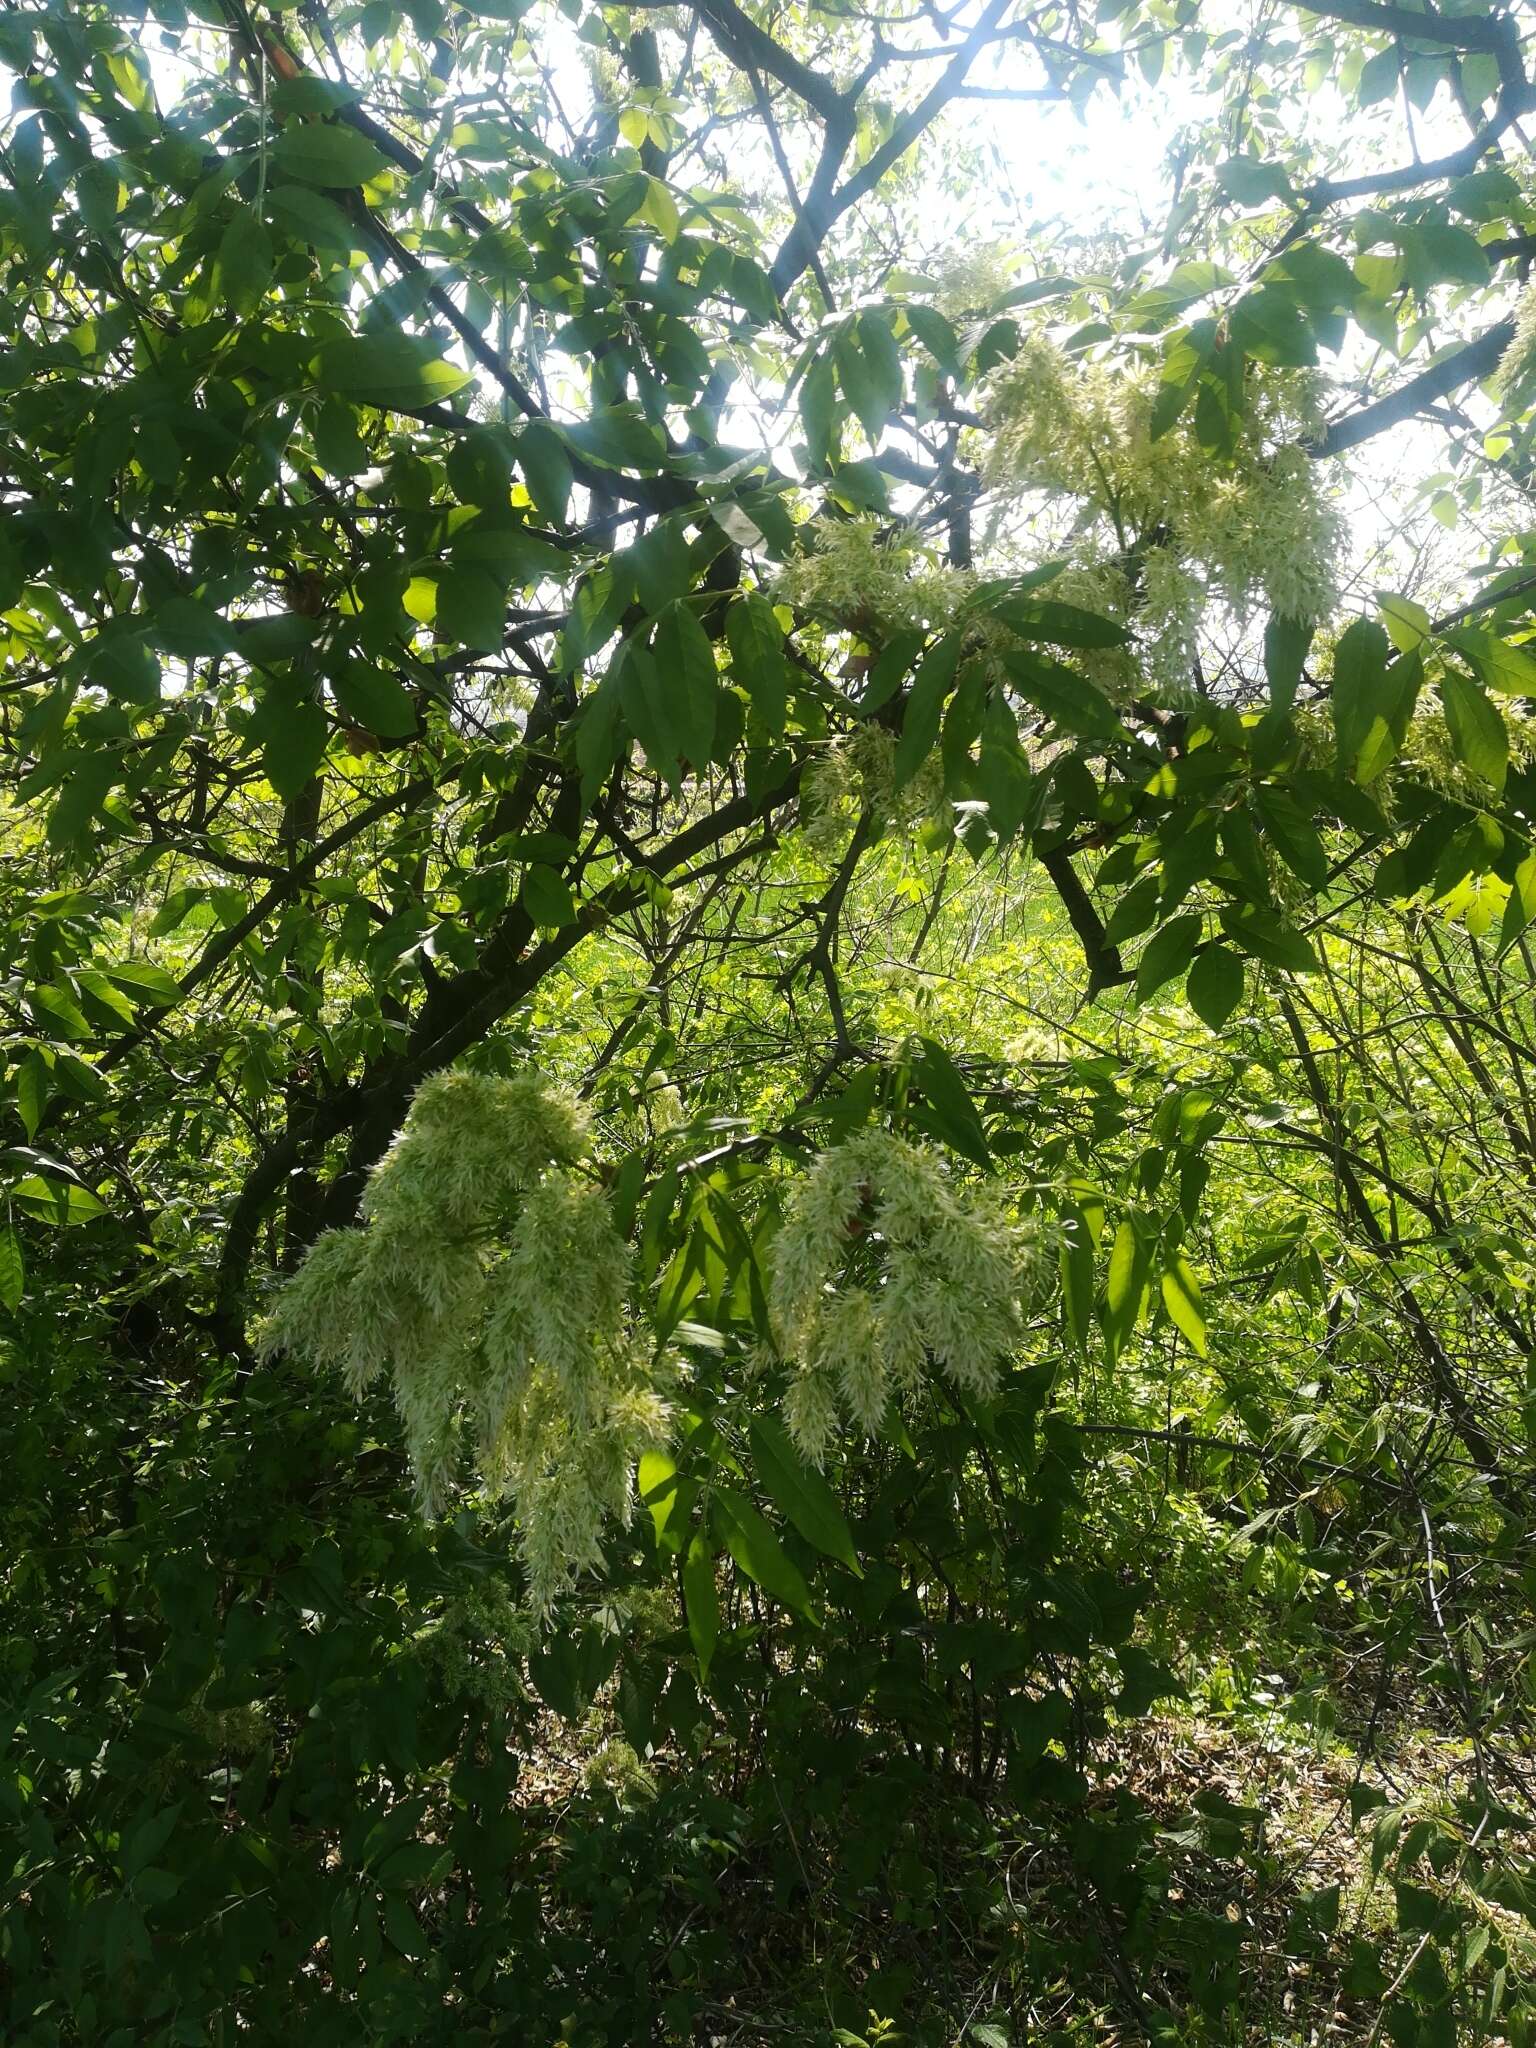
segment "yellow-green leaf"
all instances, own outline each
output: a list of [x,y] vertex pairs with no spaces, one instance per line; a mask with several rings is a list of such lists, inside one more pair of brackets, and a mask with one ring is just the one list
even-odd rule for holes
[[1200,1288],[1195,1273],[1182,1253],[1175,1253],[1163,1272],[1161,1279],[1162,1300],[1170,1318],[1201,1358],[1208,1356],[1207,1331]]

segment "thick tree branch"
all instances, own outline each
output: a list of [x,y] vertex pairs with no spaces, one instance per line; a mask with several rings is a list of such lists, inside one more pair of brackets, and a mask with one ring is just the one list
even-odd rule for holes
[[1506,131],[1536,104],[1536,95],[1522,76],[1502,89],[1491,118],[1466,144],[1440,158],[1415,163],[1395,170],[1364,174],[1348,179],[1319,181],[1306,192],[1309,206],[1317,210],[1342,201],[1406,190],[1470,174]]
[[1501,75],[1506,81],[1520,74],[1518,31],[1511,16],[1493,14],[1448,16],[1437,11],[1392,4],[1387,0],[1307,0],[1303,12],[1434,46],[1492,54],[1499,60]]
[[1458,348],[1390,394],[1332,421],[1307,451],[1317,459],[1337,455],[1409,419],[1432,402],[1494,373],[1514,334],[1514,321],[1502,321],[1468,344]]
[[840,103],[836,120],[829,120],[826,143],[811,192],[776,257],[769,275],[780,298],[808,267],[836,221],[880,182],[953,98],[978,54],[991,38],[1013,0],[992,0],[929,92],[897,122],[889,138],[841,188],[832,184],[854,131],[850,111]]

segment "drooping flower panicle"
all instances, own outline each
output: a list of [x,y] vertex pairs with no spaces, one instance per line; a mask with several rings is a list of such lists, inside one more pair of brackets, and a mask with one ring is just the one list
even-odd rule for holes
[[843,1412],[864,1431],[878,1431],[891,1400],[914,1389],[930,1360],[965,1393],[985,1400],[996,1391],[1003,1359],[1020,1334],[1019,1297],[1028,1285],[1034,1254],[1029,1236],[985,1196],[958,1186],[937,1151],[872,1130],[824,1153],[792,1199],[774,1248],[770,1306],[778,1349],[795,1367],[785,1402],[785,1422],[802,1453],[815,1464],[824,1462]]
[[637,1457],[665,1437],[668,1420],[648,1352],[626,1313],[631,1261],[605,1197],[573,1171],[589,1142],[585,1111],[571,1094],[534,1073],[507,1079],[450,1071],[424,1083],[397,1138],[372,1175],[362,1203],[364,1226],[324,1234],[279,1294],[263,1334],[264,1350],[292,1349],[318,1366],[341,1371],[355,1395],[388,1370],[422,1509],[440,1513],[469,1454],[483,1485],[513,1498],[532,1597],[541,1608],[599,1559],[605,1518],[629,1519]]

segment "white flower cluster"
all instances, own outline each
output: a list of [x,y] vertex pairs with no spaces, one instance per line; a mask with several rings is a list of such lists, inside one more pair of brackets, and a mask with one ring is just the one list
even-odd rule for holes
[[1205,607],[1216,600],[1244,619],[1258,606],[1309,622],[1325,618],[1335,605],[1339,520],[1301,443],[1318,427],[1315,381],[1295,371],[1253,372],[1235,450],[1220,460],[1201,447],[1189,414],[1154,440],[1151,429],[1158,384],[1155,368],[1134,372],[1069,358],[1038,332],[994,375],[983,401],[987,439],[983,467],[993,486],[1064,494],[1082,501],[1079,550],[1087,563],[1140,561],[1141,596],[1131,620],[1150,642],[1154,671],[1185,672]]
[[784,565],[776,580],[776,595],[789,604],[866,638],[906,630],[937,631],[948,625],[974,588],[974,577],[943,564],[915,531],[870,517],[847,519],[819,516],[808,522],[809,549]]
[[773,1249],[770,1307],[777,1348],[796,1368],[785,1401],[785,1424],[805,1458],[823,1464],[844,1411],[867,1432],[879,1430],[891,1399],[913,1390],[931,1359],[966,1393],[985,1399],[997,1390],[1001,1361],[1020,1336],[1020,1295],[1027,1289],[1034,1260],[1029,1236],[984,1197],[957,1189],[939,1153],[872,1130],[824,1153],[796,1191]]
[[1524,409],[1536,393],[1536,287],[1528,287],[1522,295],[1516,310],[1514,334],[1500,361],[1496,380],[1499,397],[1510,410]]
[[508,1080],[450,1071],[424,1083],[397,1139],[373,1173],[363,1201],[364,1228],[327,1232],[281,1291],[261,1337],[264,1352],[288,1349],[344,1374],[355,1395],[388,1369],[423,1512],[439,1513],[457,1478],[466,1438],[483,1482],[513,1499],[533,1599],[541,1608],[599,1558],[604,1517],[629,1518],[636,1458],[666,1435],[667,1415],[648,1357],[625,1316],[630,1257],[604,1197],[569,1170],[587,1149],[586,1115],[574,1097],[535,1074]]
[[936,308],[950,320],[985,312],[1008,293],[1015,281],[1017,258],[998,243],[978,243],[966,235],[927,265],[927,274]]
[[910,829],[941,810],[944,798],[943,768],[938,756],[930,756],[914,777],[898,791],[895,780],[895,736],[885,727],[867,721],[829,743],[808,765],[800,785],[799,820],[806,845],[820,859],[830,862],[838,856],[862,813],[868,812],[882,828],[894,823]]

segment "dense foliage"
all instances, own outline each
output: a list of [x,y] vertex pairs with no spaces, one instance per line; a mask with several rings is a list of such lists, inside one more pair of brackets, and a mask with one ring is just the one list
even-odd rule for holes
[[[1536,2040],[1532,1483],[1536,574],[1531,20],[1520,6],[981,0],[955,6],[393,0],[24,0],[0,17],[0,495],[4,1215],[0,1217],[0,2025],[16,2044],[527,2042],[1518,2042]],[[1167,151],[1134,203],[1021,198],[1151,123]]]

